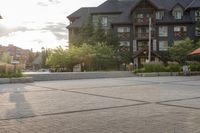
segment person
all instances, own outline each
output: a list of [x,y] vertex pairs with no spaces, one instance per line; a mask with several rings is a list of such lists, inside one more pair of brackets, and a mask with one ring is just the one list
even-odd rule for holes
[[190,74],[190,70],[188,66],[189,65],[184,65],[182,69],[183,71],[184,76],[189,76]]

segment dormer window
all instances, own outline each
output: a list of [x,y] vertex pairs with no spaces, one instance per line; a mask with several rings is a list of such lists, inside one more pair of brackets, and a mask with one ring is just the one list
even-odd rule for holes
[[156,19],[158,20],[162,20],[164,17],[164,11],[159,11],[157,12],[156,13]]
[[175,19],[182,19],[183,15],[183,8],[180,6],[176,6],[173,10],[173,12],[172,13]]

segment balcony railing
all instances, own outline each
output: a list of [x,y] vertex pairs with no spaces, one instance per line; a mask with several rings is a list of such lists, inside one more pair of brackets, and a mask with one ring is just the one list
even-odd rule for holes
[[187,32],[180,31],[182,32],[174,32],[174,36],[177,37],[181,37],[179,38],[183,37],[186,37],[187,36]]
[[[136,33],[136,38],[139,39],[148,39],[149,37],[149,33],[145,32],[147,33]],[[154,32],[152,32],[151,35],[151,37],[154,37]]]
[[[135,22],[136,25],[148,25],[149,23],[149,18],[147,17],[143,18],[135,18],[134,22]],[[156,22],[155,21],[154,17],[153,19],[152,17],[152,23]]]
[[121,32],[123,33],[118,33],[118,38],[121,40],[129,40],[130,38],[130,33],[128,32]]

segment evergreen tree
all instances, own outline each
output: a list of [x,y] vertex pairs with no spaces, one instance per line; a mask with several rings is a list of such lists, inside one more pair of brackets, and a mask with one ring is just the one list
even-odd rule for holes
[[92,37],[92,44],[105,43],[106,41],[106,32],[104,28],[103,28],[100,20],[99,19],[97,26],[97,28],[96,26]]

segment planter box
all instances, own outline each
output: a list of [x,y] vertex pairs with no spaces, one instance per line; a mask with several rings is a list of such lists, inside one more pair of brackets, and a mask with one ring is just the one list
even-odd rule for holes
[[163,76],[180,76],[180,73],[178,72],[154,72],[150,73],[139,73],[135,74],[138,76],[145,77],[150,77]]
[[13,83],[29,83],[34,82],[33,78],[31,77],[21,77],[19,78],[0,78],[0,84],[4,84]]
[[9,78],[0,78],[0,84],[6,84],[10,83],[10,82]]

